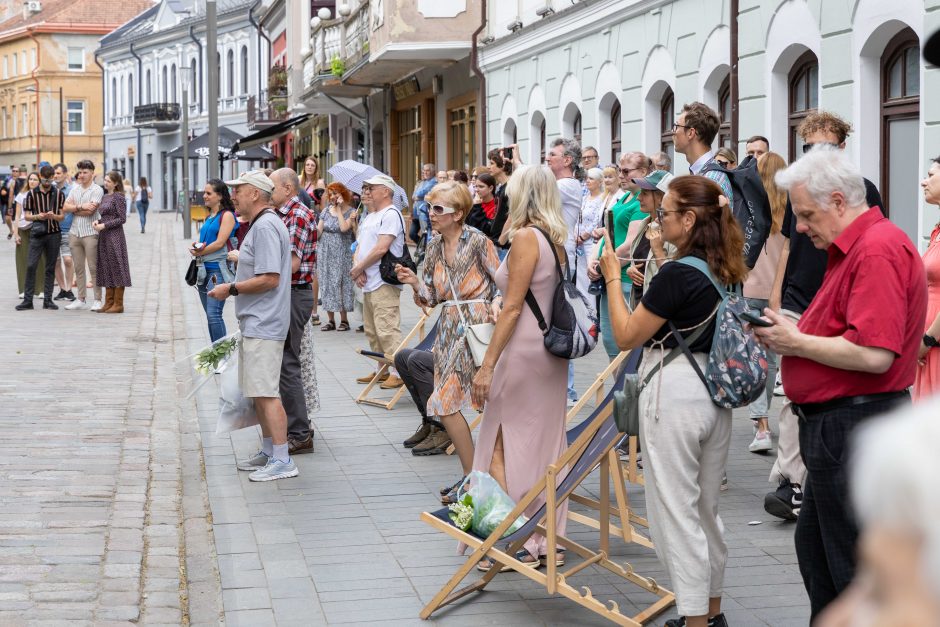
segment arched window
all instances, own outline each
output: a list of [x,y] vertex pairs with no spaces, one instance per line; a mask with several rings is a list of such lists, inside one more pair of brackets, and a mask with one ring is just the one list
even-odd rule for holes
[[146,104],[152,104],[152,81],[151,79],[152,75],[149,69],[146,72],[146,80],[144,84],[146,91]]
[[718,145],[721,147],[728,147],[734,149],[731,133],[731,112],[730,83],[730,76],[727,76],[719,87],[718,96],[720,124],[718,134]]
[[240,55],[241,71],[241,94],[249,94],[249,74],[248,51],[247,46],[242,46]]
[[178,92],[177,67],[175,63],[174,63],[171,68],[170,82],[171,86],[171,96],[170,102],[177,103],[179,99],[178,98]]
[[169,97],[168,78],[168,67],[163,65],[162,72],[162,91],[163,101],[167,102]]
[[673,127],[676,118],[675,113],[674,94],[672,89],[667,86],[661,98],[660,115],[661,144],[660,150],[668,154],[671,162],[674,161],[674,146]]
[[807,51],[795,62],[789,74],[788,104],[789,144],[789,162],[794,161],[802,152],[803,141],[797,134],[797,128],[805,117],[818,108],[819,79],[818,59],[812,51]]
[[539,136],[539,140],[540,163],[545,163],[546,153],[547,149],[546,132],[546,121],[543,116],[540,123]]
[[911,29],[906,28],[893,38],[886,47],[881,60],[881,191],[885,213],[916,242],[919,229],[917,211],[918,203],[918,175],[921,169],[919,161],[920,89],[920,58],[918,37]]
[[227,63],[227,90],[226,92],[228,97],[233,97],[235,94],[235,59],[233,50],[228,50],[226,59]]
[[134,106],[135,102],[134,91],[134,79],[133,75],[128,76],[127,89],[127,97],[128,113],[133,115]]
[[126,114],[126,101],[120,101],[120,99],[124,97],[126,93],[125,89],[126,85],[126,78],[122,75],[120,79],[119,91],[117,95],[117,99],[119,100],[118,106],[118,110],[121,115]]
[[619,155],[622,149],[621,138],[621,106],[619,100],[615,100],[612,106],[610,116],[611,157],[610,163],[616,163]]
[[580,143],[582,138],[582,115],[579,109],[573,121],[573,136],[576,141]]

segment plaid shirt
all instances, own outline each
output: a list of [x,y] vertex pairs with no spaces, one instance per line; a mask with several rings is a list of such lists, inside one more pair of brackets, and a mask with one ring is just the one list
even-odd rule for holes
[[294,196],[282,206],[278,208],[278,212],[289,232],[291,245],[291,252],[297,255],[301,261],[298,271],[293,273],[291,279],[292,285],[309,284],[313,282],[313,277],[316,267],[317,221],[316,215],[299,201],[298,197]]

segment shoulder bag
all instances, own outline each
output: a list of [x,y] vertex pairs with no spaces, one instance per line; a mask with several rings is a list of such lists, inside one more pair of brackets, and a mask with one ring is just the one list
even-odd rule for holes
[[[401,257],[394,255],[391,250],[391,246],[381,259],[379,268],[381,280],[392,285],[401,285],[394,267],[399,264],[409,269],[413,272],[417,272],[417,266],[412,258],[407,245],[403,240],[403,249]],[[402,216],[397,210],[391,209],[400,219],[402,226],[402,233],[404,236],[404,225]]]
[[463,336],[467,344],[474,362],[477,368],[481,367],[496,325],[490,322],[468,325],[460,304],[466,304],[474,301],[461,301],[452,280],[442,253],[441,258],[444,269],[453,297],[453,306],[457,309],[463,329]]

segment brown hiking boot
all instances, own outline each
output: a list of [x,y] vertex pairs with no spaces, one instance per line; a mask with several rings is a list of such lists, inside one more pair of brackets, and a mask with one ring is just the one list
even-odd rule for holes
[[414,434],[403,442],[403,446],[406,448],[413,448],[428,437],[431,432],[431,425],[424,421]]
[[383,389],[396,389],[400,387],[405,384],[399,376],[391,375],[379,386]]
[[431,456],[445,453],[447,449],[451,444],[451,440],[444,429],[433,428],[432,433],[423,441],[412,449],[412,455],[417,456]]

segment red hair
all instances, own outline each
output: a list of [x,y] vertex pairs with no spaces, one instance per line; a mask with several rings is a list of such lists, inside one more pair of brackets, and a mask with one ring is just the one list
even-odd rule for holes
[[338,182],[332,182],[327,187],[327,191],[338,195],[342,197],[345,204],[349,204],[352,198],[352,194],[346,186]]

